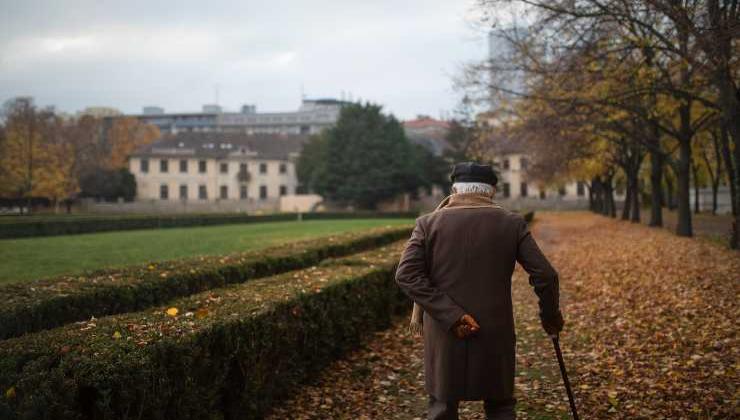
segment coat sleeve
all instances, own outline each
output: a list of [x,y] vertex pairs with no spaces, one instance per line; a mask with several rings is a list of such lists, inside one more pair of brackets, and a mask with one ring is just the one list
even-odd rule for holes
[[449,330],[466,312],[445,293],[432,284],[427,272],[425,254],[425,233],[418,219],[416,225],[404,249],[395,274],[395,280],[403,292],[424,309],[429,315],[442,324],[445,330]]
[[540,318],[544,320],[551,320],[555,318],[559,310],[559,283],[558,274],[541,251],[531,234],[524,219],[519,219],[518,237],[517,260],[529,275],[529,283],[533,288],[539,299]]

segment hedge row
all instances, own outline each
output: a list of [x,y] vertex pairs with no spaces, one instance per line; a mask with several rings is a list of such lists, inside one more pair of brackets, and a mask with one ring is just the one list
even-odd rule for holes
[[[294,213],[278,213],[263,215],[233,214],[194,214],[172,215],[136,215],[114,216],[74,216],[70,217],[52,216],[17,216],[0,218],[0,239],[76,234],[125,230],[200,226],[297,220],[298,216]],[[359,218],[413,218],[419,215],[411,212],[396,212],[388,213],[359,211],[355,212],[325,213],[319,212],[305,213],[300,216],[303,220],[313,220]]]
[[3,303],[0,313],[0,340],[89,318],[139,310],[179,297],[255,278],[267,276],[316,264],[325,258],[341,256],[387,244],[410,235],[411,227],[378,227],[358,233],[347,233],[339,235],[290,243],[277,247],[224,256],[201,257],[148,264],[119,269],[103,270],[79,276],[65,276],[30,282],[21,282],[0,286],[0,299]]
[[0,419],[38,418],[99,419],[145,418],[150,419],[261,419],[274,403],[360,341],[369,332],[389,326],[392,315],[409,308],[409,302],[394,284],[393,275],[403,241],[345,258],[326,261],[320,265],[189,296],[147,311],[111,316],[32,334],[0,342],[0,393]]

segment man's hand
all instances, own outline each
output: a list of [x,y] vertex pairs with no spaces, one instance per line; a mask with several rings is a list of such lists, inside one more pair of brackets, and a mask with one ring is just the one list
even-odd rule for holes
[[458,338],[463,339],[467,338],[476,334],[480,329],[480,327],[474,318],[470,314],[465,314],[454,324],[452,329],[454,333]]
[[564,324],[564,320],[560,311],[558,311],[555,316],[545,319],[546,318],[541,319],[542,325],[547,334],[551,336],[556,335],[562,331]]

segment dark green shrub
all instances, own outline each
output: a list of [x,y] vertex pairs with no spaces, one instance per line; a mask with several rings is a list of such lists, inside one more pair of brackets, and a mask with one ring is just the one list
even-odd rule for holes
[[[0,217],[0,239],[77,234],[125,230],[184,227],[203,226],[297,220],[298,216],[292,213],[277,213],[262,215],[234,214],[196,214],[164,215],[130,215],[108,216],[80,215],[58,216],[10,216]],[[347,219],[354,218],[415,218],[418,214],[407,212],[385,213],[360,212],[326,213],[306,213],[301,215],[302,220]]]
[[[92,322],[83,322],[0,342],[0,393],[0,417],[10,419],[33,418],[107,419],[121,418],[178,419],[254,419],[263,417],[273,404],[359,342],[368,333],[388,326],[392,315],[409,308],[408,301],[394,284],[393,275],[403,241],[392,245],[351,256],[352,265],[343,265],[342,260],[189,296],[146,311],[105,317]],[[176,317],[165,314],[170,306],[180,309]]]
[[235,283],[314,265],[327,258],[346,255],[384,245],[409,236],[411,227],[383,227],[364,231],[290,243],[277,247],[225,256],[201,257],[133,266],[122,269],[103,270],[78,276],[64,276],[36,281],[14,283],[0,287],[0,300],[4,303],[0,310],[0,339],[19,336],[23,334],[95,317],[138,310],[179,297]]

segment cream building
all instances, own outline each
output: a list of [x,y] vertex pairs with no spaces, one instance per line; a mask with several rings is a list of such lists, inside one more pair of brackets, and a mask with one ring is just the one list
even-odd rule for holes
[[514,208],[579,208],[588,205],[588,191],[585,183],[580,181],[571,181],[558,186],[546,186],[542,183],[527,176],[527,171],[530,161],[529,155],[519,152],[505,152],[497,154],[494,161],[499,173],[499,177],[497,199],[507,203]]
[[137,202],[145,202],[166,210],[210,211],[214,210],[231,211],[279,210],[281,197],[295,194],[298,183],[295,171],[295,161],[307,137],[302,135],[271,135],[267,134],[249,135],[241,133],[202,133],[188,132],[166,137],[138,150],[129,157],[129,168],[137,182]]

